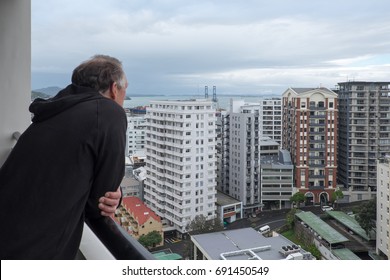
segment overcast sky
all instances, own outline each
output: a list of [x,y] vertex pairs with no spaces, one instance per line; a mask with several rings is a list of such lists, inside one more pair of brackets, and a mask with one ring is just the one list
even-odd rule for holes
[[79,63],[95,54],[107,54],[119,58],[123,63],[129,82],[128,95],[137,94],[191,95],[204,93],[204,86],[217,86],[217,94],[238,94],[245,95],[280,94],[290,87],[323,87],[334,88],[337,83],[349,80],[390,81],[390,0],[357,1],[353,0],[222,0],[218,1],[188,0],[71,0],[64,1],[51,0],[32,0],[32,89],[50,86],[65,86],[70,83],[71,72]]

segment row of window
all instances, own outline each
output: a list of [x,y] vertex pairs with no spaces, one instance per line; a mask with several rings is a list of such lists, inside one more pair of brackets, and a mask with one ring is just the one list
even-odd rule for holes
[[169,109],[174,110],[178,110],[180,109],[184,111],[185,110],[210,110],[214,108],[210,105],[204,106],[191,106],[189,105],[185,106],[181,105],[163,104],[150,104],[150,108]]
[[[318,102],[312,101],[309,102],[309,107],[315,107],[324,108],[325,106],[325,102],[321,101]],[[329,102],[328,104],[328,108],[333,108],[334,106],[334,102]],[[301,108],[306,108],[306,102],[302,101],[301,102]]]

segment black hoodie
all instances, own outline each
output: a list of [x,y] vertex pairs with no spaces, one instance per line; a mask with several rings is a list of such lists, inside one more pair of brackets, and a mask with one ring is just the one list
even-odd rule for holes
[[34,114],[31,125],[21,136],[0,171],[0,259],[73,259],[77,252],[81,237],[84,219],[96,219],[101,217],[98,207],[98,199],[108,191],[116,191],[123,177],[124,171],[125,137],[127,125],[126,116],[122,107],[112,100],[103,96],[91,88],[70,85],[49,100],[37,99],[30,105],[30,111]]

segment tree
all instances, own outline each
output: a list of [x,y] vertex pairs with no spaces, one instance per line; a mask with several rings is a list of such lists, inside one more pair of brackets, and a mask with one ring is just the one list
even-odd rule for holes
[[223,230],[223,225],[218,217],[210,220],[207,220],[205,216],[201,215],[197,215],[186,227],[187,231],[191,233],[192,235],[204,233],[214,232]]
[[290,201],[295,204],[296,204],[299,209],[300,203],[301,203],[305,201],[305,195],[301,192],[296,192],[291,198],[290,196]]
[[142,235],[138,240],[143,246],[148,248],[156,246],[156,244],[160,244],[162,241],[162,237],[160,233],[156,231],[152,231],[145,235]]
[[339,189],[336,190],[332,193],[331,198],[334,204],[337,204],[339,199],[345,198],[344,197],[344,196],[343,192]]
[[289,227],[291,230],[294,226],[295,218],[295,214],[296,214],[298,210],[296,209],[291,209],[286,215],[286,223]]
[[368,236],[370,236],[370,231],[375,230],[376,224],[376,201],[377,200],[373,199],[361,205],[356,214],[355,218],[359,224],[365,231]]

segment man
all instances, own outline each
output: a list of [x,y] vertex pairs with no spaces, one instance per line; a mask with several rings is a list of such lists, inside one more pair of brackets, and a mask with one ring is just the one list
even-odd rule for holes
[[122,107],[127,87],[127,80],[120,61],[112,57],[97,54],[74,69],[71,84],[49,100],[37,99],[29,107],[33,115],[32,123],[20,137],[13,150],[0,170],[0,259],[74,259],[80,244],[84,219],[98,219],[112,214],[119,203],[120,193],[118,187],[124,175],[125,136],[127,125],[126,115]]

